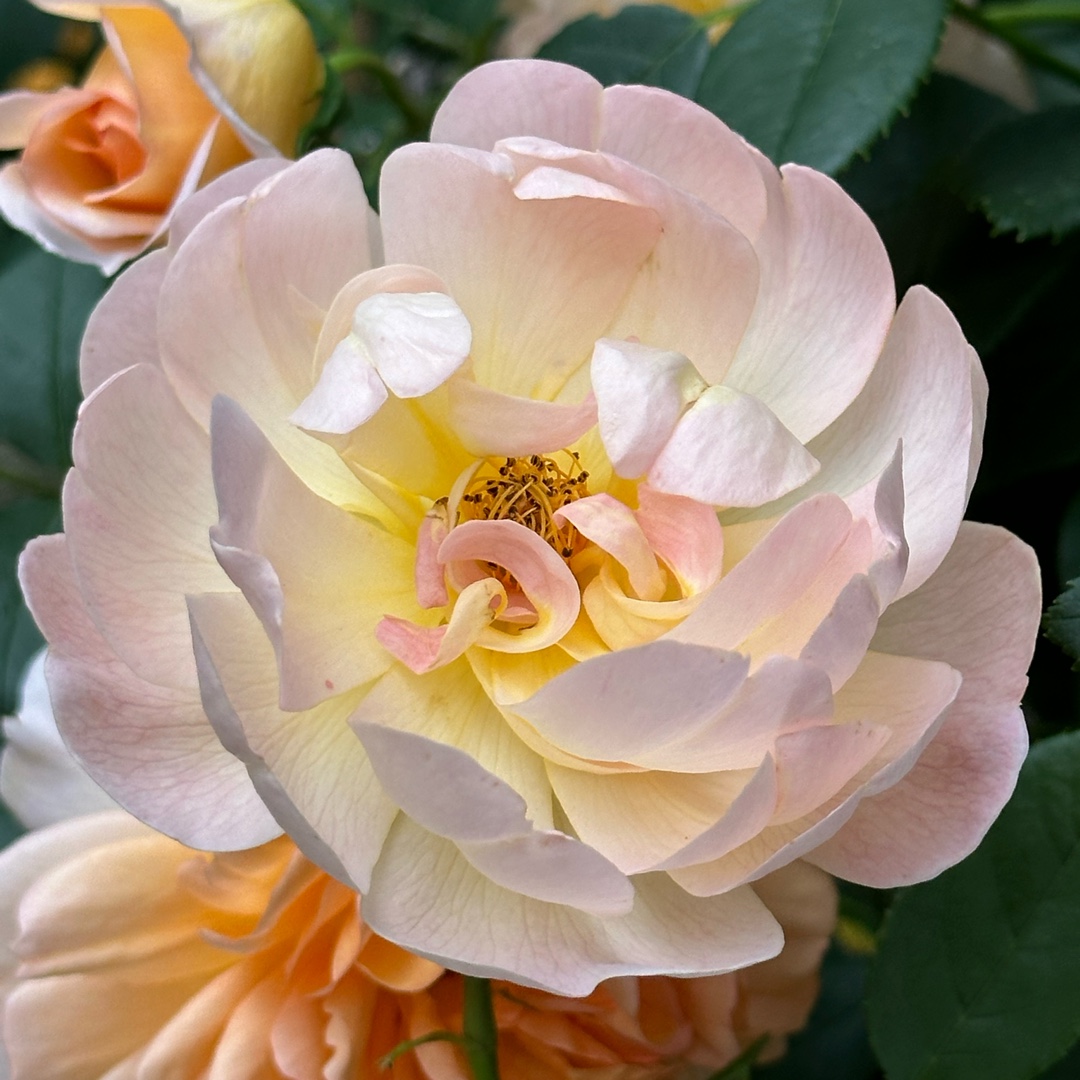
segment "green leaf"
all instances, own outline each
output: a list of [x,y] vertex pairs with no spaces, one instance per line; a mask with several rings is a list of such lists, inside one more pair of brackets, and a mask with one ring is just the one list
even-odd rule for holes
[[1080,733],[1068,733],[1037,744],[1024,767],[1013,798],[976,853],[935,880],[902,892],[887,918],[881,947],[871,975],[868,1003],[871,1036],[890,1080],[1028,1080],[1068,1051],[1080,1028]]
[[607,19],[592,15],[569,25],[542,47],[537,55],[542,58],[568,63],[587,71],[605,85],[636,83],[662,87],[690,97],[694,97],[709,54],[707,35],[699,22],[683,12],[661,4],[652,6],[632,6]]
[[31,657],[45,643],[25,606],[16,576],[16,565],[19,554],[29,540],[40,534],[57,530],[60,523],[59,502],[55,499],[25,499],[0,511],[0,715],[9,715],[16,710],[21,678]]
[[754,1080],[870,1080],[877,1075],[877,1065],[867,1039],[863,1009],[864,990],[869,962],[868,957],[851,953],[834,943],[827,954],[822,966],[822,988],[806,1028],[791,1038],[785,1056],[773,1065],[754,1068]]
[[904,0],[903,4],[876,0],[762,0],[737,20],[711,53],[696,98],[776,162],[797,161],[833,174],[872,143],[910,102],[935,53],[948,9],[947,0]]
[[1080,577],[1068,582],[1065,590],[1054,601],[1045,613],[1043,624],[1045,636],[1064,651],[1074,661],[1073,670],[1080,670]]
[[90,311],[104,290],[106,281],[96,269],[62,260],[41,250],[32,240],[3,226],[0,230],[0,364],[0,439],[43,466],[64,469],[70,462],[70,436],[80,395],[78,379],[78,347]]
[[1080,106],[1062,106],[1043,112],[1019,117],[992,130],[977,143],[964,163],[961,182],[963,195],[983,210],[996,229],[1016,232],[1021,240],[1042,235],[1061,236],[1080,226]]

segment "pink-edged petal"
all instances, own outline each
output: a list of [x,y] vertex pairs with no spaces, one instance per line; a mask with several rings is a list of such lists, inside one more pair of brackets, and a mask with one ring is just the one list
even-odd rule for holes
[[562,904],[599,915],[627,915],[633,903],[633,886],[613,865],[594,850],[556,830],[537,830],[526,818],[526,803],[512,788],[465,753],[443,743],[384,726],[354,721],[354,728],[368,752],[383,788],[410,818],[433,833],[453,841],[476,869],[498,884],[535,899]]
[[686,407],[706,389],[706,383],[687,358],[678,353],[655,348],[637,342],[602,339],[595,344],[591,365],[591,381],[596,398],[599,429],[604,448],[618,474],[628,478],[640,477],[649,469],[669,439]]
[[850,580],[842,589],[831,609],[814,631],[799,655],[818,669],[827,672],[834,688],[842,686],[859,665],[876,631],[880,610],[878,596],[869,577],[860,574]]
[[661,226],[655,211],[620,198],[601,199],[570,194],[560,198],[519,198],[513,189],[517,179],[510,157],[436,144],[412,144],[394,152],[383,167],[380,206],[387,261],[425,265],[441,278],[473,327],[472,370],[477,383],[509,395],[548,400],[556,398],[570,376],[586,362],[595,341],[601,337],[660,235]]
[[140,679],[115,654],[90,621],[76,586],[65,537],[56,535],[33,540],[20,560],[20,577],[30,608],[51,646],[47,670],[56,722],[79,764],[124,807],[148,823],[195,847],[220,850],[253,847],[274,837],[280,831],[253,788],[241,764],[224,749],[207,722],[195,687],[177,689],[160,687]]
[[346,722],[363,694],[340,694],[305,712],[285,713],[278,706],[278,681],[274,653],[259,622],[240,596],[207,595],[191,598],[192,634],[198,666],[203,706],[215,733],[240,767],[247,769],[252,784],[271,812],[309,858],[335,876],[363,890],[397,810],[383,794],[366,755]]
[[568,521],[581,534],[612,556],[626,569],[631,587],[640,599],[656,601],[664,595],[665,582],[650,544],[633,511],[623,503],[604,493],[571,502],[555,512],[554,519],[558,522]]
[[660,220],[661,234],[633,282],[605,336],[616,339],[639,340],[658,349],[670,350],[687,356],[708,382],[719,382],[728,370],[753,310],[758,284],[757,260],[750,242],[724,219],[686,193],[627,162],[609,155],[575,150],[545,140],[521,137],[502,141],[496,149],[510,156],[521,178],[514,189],[520,196],[526,190],[586,192],[651,208]]
[[806,442],[839,416],[863,387],[880,352],[894,310],[895,292],[888,256],[872,222],[835,181],[802,166],[787,165],[779,173],[767,160],[759,159],[768,194],[768,219],[756,245],[762,277],[755,312],[725,381],[730,386],[761,399],[800,441]]
[[722,855],[751,837],[768,823],[776,803],[775,770],[770,760],[753,769],[691,776],[660,772],[599,774],[547,763],[552,786],[578,837],[606,855],[627,874],[634,874],[681,865],[684,851],[689,862]]
[[184,596],[188,592],[227,591],[231,588],[211,552],[207,531],[216,518],[209,465],[209,440],[180,404],[159,367],[138,364],[114,377],[84,402],[73,440],[74,469],[64,490],[65,525],[76,576],[91,615],[116,652],[141,676],[162,685],[191,689],[195,682]]
[[157,300],[171,258],[166,251],[155,251],[144,256],[119,275],[91,313],[82,341],[80,356],[80,378],[83,392],[86,398],[111,377],[126,368],[138,364],[158,365]]
[[636,755],[684,738],[709,722],[744,683],[748,663],[744,657],[714,649],[663,641],[602,655],[574,667],[550,680],[528,700],[504,706],[530,722],[543,737],[569,753],[583,758],[615,762],[627,761]]
[[684,595],[693,595],[711,588],[721,574],[723,559],[723,532],[714,508],[685,497],[658,492],[646,484],[638,485],[638,507],[635,516],[650,545],[675,576]]
[[256,418],[281,423],[312,389],[312,373],[306,358],[313,355],[320,324],[311,321],[311,306],[326,312],[341,286],[369,266],[368,207],[352,161],[339,151],[317,151],[261,182],[246,201],[227,201],[202,219],[176,252],[162,289],[159,317],[162,363],[186,406],[200,422],[208,425],[211,401],[218,392],[235,398]]
[[238,165],[187,196],[176,208],[170,219],[168,241],[169,249],[175,252],[200,221],[219,206],[228,201],[248,196],[263,183],[289,166],[290,162],[281,158],[261,158]]
[[506,591],[495,578],[485,577],[468,585],[455,600],[448,623],[435,627],[419,625],[408,620],[388,616],[383,618],[375,628],[375,637],[393,656],[416,674],[422,674],[452,662],[480,639],[484,632],[506,607]]
[[708,645],[717,648],[735,648],[761,625],[795,603],[821,573],[852,531],[851,513],[838,496],[822,495],[802,502],[780,519],[743,559],[739,562],[710,590],[697,610],[667,636],[673,640]]
[[772,823],[778,825],[799,819],[811,813],[833,796],[873,759],[891,737],[887,725],[856,721],[848,724],[826,724],[784,734],[777,739],[775,750],[779,790],[777,804]]
[[449,523],[446,503],[440,501],[427,512],[419,527],[416,544],[416,557],[414,567],[414,578],[418,603],[425,609],[443,607],[450,601],[445,578],[445,571],[438,559],[438,551],[449,532]]
[[536,624],[510,635],[490,626],[478,639],[479,645],[502,652],[531,652],[555,643],[567,633],[576,621],[580,607],[580,594],[577,582],[565,563],[546,542],[530,529],[509,520],[466,521],[451,530],[439,549],[439,559],[444,565],[459,562],[490,562],[502,567],[515,578],[525,596],[537,611]]
[[43,649],[34,658],[23,679],[16,716],[3,719],[4,748],[0,760],[0,794],[7,805],[28,828],[39,828],[69,818],[114,808],[117,804],[78,764],[60,736],[53,713],[45,677],[45,653]]
[[1027,747],[1027,730],[1017,704],[1023,692],[1041,607],[1038,569],[1031,549],[1001,528],[964,522],[949,556],[921,588],[885,611],[873,647],[901,655],[944,659],[962,672],[963,684],[942,728],[907,775],[892,788],[864,801],[844,829],[812,857],[841,876],[871,884],[908,884],[931,877],[973,851],[1011,793]]
[[597,421],[597,406],[591,394],[579,404],[540,401],[503,394],[466,379],[456,379],[449,383],[449,422],[465,449],[477,456],[520,456],[552,453],[570,446],[583,436]]
[[364,919],[377,933],[411,950],[467,973],[505,978],[573,996],[587,995],[600,980],[621,975],[658,974],[695,975],[733,970],[775,955],[782,946],[782,931],[750,889],[702,902],[688,896],[662,874],[635,880],[634,908],[628,915],[600,917],[505,890],[478,872],[450,841],[443,840],[402,816],[394,826],[364,902]]
[[728,701],[720,704],[707,724],[669,743],[626,756],[630,763],[645,768],[671,771],[680,775],[714,772],[720,770],[757,768],[765,756],[772,752],[778,736],[829,720],[833,713],[833,699],[826,674],[805,661],[780,656],[769,658],[751,675]]
[[765,187],[752,150],[743,139],[705,109],[676,94],[652,87],[619,85],[603,90],[598,149],[636,164],[704,202],[753,241],[764,223],[766,210]]
[[709,505],[748,507],[760,506],[805,484],[819,470],[819,463],[759,399],[718,384],[705,390],[679,420],[648,472],[648,483],[658,491],[688,497]]
[[904,533],[911,552],[901,595],[923,583],[949,550],[966,507],[975,435],[973,376],[979,365],[956,320],[942,301],[922,286],[915,286],[906,294],[898,310],[879,361],[861,394],[841,417],[809,445],[824,467],[809,487],[813,490],[832,490],[848,496],[880,474],[895,453],[898,439],[903,441]]
[[431,140],[489,150],[500,140],[511,136],[530,135],[555,140],[566,145],[587,149],[595,148],[598,136],[602,87],[596,80],[577,68],[540,60],[495,61],[473,70],[455,84],[441,105],[432,124]]
[[273,643],[279,662],[282,708],[307,709],[330,695],[371,681],[385,670],[390,657],[373,647],[375,628],[386,613],[416,611],[412,546],[364,517],[351,514],[316,495],[292,472],[249,417],[233,402],[221,397],[215,404],[212,434],[214,478],[221,520],[211,530],[212,545],[220,563],[257,613]]
[[870,652],[857,672],[834,697],[836,709],[834,723],[841,726],[860,724],[887,728],[892,734],[870,761],[831,797],[801,818],[783,823],[774,822],[741,847],[716,860],[672,871],[678,883],[695,895],[711,895],[757,879],[799,857],[809,857],[848,822],[862,801],[897,783],[914,764],[941,727],[958,692],[961,675],[946,664],[884,655]]

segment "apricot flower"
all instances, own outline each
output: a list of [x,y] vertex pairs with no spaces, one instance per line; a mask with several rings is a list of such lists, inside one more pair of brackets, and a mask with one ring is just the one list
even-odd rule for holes
[[[100,793],[87,795],[87,779],[59,743],[48,704],[39,699],[40,675],[34,667],[0,764],[0,786],[26,819],[64,821],[31,834],[0,856],[0,1074],[15,1080],[98,1080],[106,1076],[252,1076],[312,1080],[378,1076],[380,1059],[404,1042],[437,1032],[462,1032],[462,978],[381,939],[362,923],[357,895],[312,865],[284,838],[241,853],[209,855],[187,849],[117,810],[99,813]],[[835,887],[823,872],[798,862],[756,886],[784,926],[788,941],[779,957],[743,972],[698,980],[622,979],[601,986],[587,999],[569,999],[504,983],[494,987],[502,1076],[524,1080],[632,1080],[695,1075],[721,1067],[762,1035],[770,1035],[765,1057],[781,1053],[785,1034],[803,1025],[817,991],[817,969],[836,917]],[[392,1076],[415,1080],[464,1080],[469,1074],[458,1048],[443,1040],[397,1056]],[[45,771],[56,787],[41,786]]]
[[286,828],[308,857],[364,894],[365,920],[379,935],[455,968],[578,995],[616,975],[725,973],[776,955],[783,934],[749,884],[801,857],[854,881],[885,887],[930,877],[972,850],[1010,793],[1027,743],[1019,702],[1039,618],[1038,572],[1030,549],[1004,530],[960,522],[979,456],[986,388],[979,362],[944,303],[918,286],[897,307],[889,264],[873,225],[833,181],[807,168],[774,167],[705,110],[656,88],[601,86],[572,67],[512,60],[477,69],[454,88],[435,121],[432,142],[399,149],[383,167],[378,235],[348,157],[324,151],[263,177],[247,200],[231,198],[259,162],[205,189],[158,251],[122,275],[93,315],[83,347],[84,402],[64,494],[65,534],[34,541],[21,562],[29,602],[51,645],[47,668],[59,726],[87,769],[128,810],[197,848],[253,847]]
[[300,127],[315,109],[322,73],[309,26],[289,0],[183,0],[175,5],[149,0],[127,0],[105,5],[89,0],[34,0],[44,10],[78,19],[99,20],[107,42],[80,87],[49,92],[14,91],[0,96],[0,149],[23,149],[21,159],[0,169],[0,213],[49,249],[77,261],[94,263],[110,274],[164,233],[177,204],[197,187],[251,156],[292,155]]

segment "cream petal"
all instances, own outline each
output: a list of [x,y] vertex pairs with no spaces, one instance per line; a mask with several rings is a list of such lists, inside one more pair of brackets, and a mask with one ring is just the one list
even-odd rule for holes
[[605,450],[618,474],[628,478],[640,477],[651,467],[669,439],[686,407],[706,389],[706,383],[688,359],[680,353],[654,348],[637,342],[602,339],[595,344],[591,364],[591,381],[596,398],[599,429]]
[[567,752],[583,758],[614,762],[632,760],[636,755],[679,741],[710,722],[746,679],[747,659],[719,650],[667,641],[661,641],[634,648],[621,650],[586,661],[551,679],[531,698],[505,707],[527,720],[545,738]]
[[907,775],[892,788],[862,802],[849,824],[811,856],[831,871],[868,884],[907,884],[929,878],[973,851],[1011,793],[1027,747],[1027,730],[1017,703],[1023,692],[1041,606],[1038,569],[1032,551],[1008,532],[995,527],[964,522],[952,549],[936,572],[920,589],[885,611],[873,647],[892,654],[944,659],[962,672],[963,683],[942,728]]
[[564,562],[547,543],[531,530],[515,522],[495,519],[467,521],[451,529],[439,550],[439,562],[451,566],[455,563],[490,562],[502,567],[514,577],[537,613],[537,622],[511,635],[493,626],[482,632],[477,640],[479,645],[500,652],[531,652],[556,643],[572,628],[580,609],[580,594],[577,582]]
[[648,483],[658,491],[688,497],[709,505],[750,507],[759,506],[801,486],[821,468],[817,461],[760,400],[719,384],[705,390],[678,421],[673,432],[648,470]]
[[577,834],[630,875],[680,864],[679,853],[687,851],[691,862],[720,855],[755,835],[771,818],[776,802],[775,770],[770,759],[757,769],[698,775],[654,772],[599,774],[548,763],[548,772],[555,792]]
[[380,934],[440,963],[452,956],[455,969],[466,973],[509,978],[516,982],[575,996],[587,995],[600,980],[626,974],[660,974],[699,975],[736,969],[776,954],[783,944],[780,928],[749,889],[704,902],[688,896],[660,874],[635,881],[635,903],[630,915],[599,917],[506,891],[476,871],[453,845],[401,817],[392,832],[364,903],[365,920]]
[[20,150],[26,145],[39,119],[54,106],[53,94],[21,90],[14,90],[0,95],[0,150]]
[[221,519],[210,531],[213,548],[225,570],[244,593],[261,620],[279,658],[281,707],[290,710],[309,708],[334,693],[367,683],[384,671],[390,659],[379,650],[361,646],[374,640],[375,628],[387,612],[416,613],[412,546],[366,519],[349,513],[316,496],[284,463],[261,432],[235,403],[223,398],[215,404],[212,434],[214,473]]
[[596,403],[591,394],[580,404],[540,401],[500,393],[467,379],[454,379],[449,384],[449,422],[467,451],[479,457],[494,456],[521,456],[552,453],[573,445],[597,422]]
[[[31,610],[51,645],[47,670],[56,722],[78,763],[122,805],[142,819],[194,847],[221,850],[252,847],[272,839],[280,831],[253,789],[241,764],[227,752],[209,728],[195,688],[177,689],[157,686],[140,679],[114,653],[89,618],[76,585],[65,538],[56,534],[31,541],[20,560],[20,579]],[[226,817],[219,812],[222,806],[230,807]]]
[[383,167],[380,206],[387,261],[425,265],[441,278],[473,327],[472,368],[476,382],[500,393],[544,400],[554,400],[568,379],[586,361],[594,342],[601,337],[641,266],[659,239],[660,223],[654,210],[622,201],[588,198],[520,199],[514,191],[515,175],[509,157],[442,145],[411,144],[394,152]]
[[456,83],[442,103],[432,124],[431,140],[490,150],[500,139],[521,135],[532,135],[554,140],[569,146],[593,149],[598,139],[602,88],[596,80],[577,68],[539,60],[514,60],[489,63],[470,72]]
[[338,343],[326,361],[314,389],[289,416],[290,421],[300,427],[313,432],[345,435],[370,420],[387,400],[388,392],[386,385],[375,368],[361,342],[351,334]]
[[527,820],[525,801],[509,786],[462,751],[437,741],[379,725],[354,720],[353,726],[369,754],[378,778],[390,797],[420,826],[455,843],[470,864],[498,885],[538,900],[565,905],[599,915],[627,915],[633,903],[633,886],[606,858],[558,830],[538,830]]
[[512,731],[464,660],[418,678],[396,664],[366,695],[349,721],[355,724],[366,723],[389,727],[458,749],[515,791],[525,802],[529,819],[538,830],[554,829],[551,789],[544,771],[543,758],[527,747]]
[[768,219],[756,245],[761,277],[757,305],[725,382],[731,387],[759,398],[800,441],[806,442],[839,416],[863,387],[879,355],[896,304],[889,258],[872,222],[835,182],[813,170],[789,164],[779,172],[762,157],[759,161],[768,194]]
[[278,683],[274,653],[258,620],[240,596],[207,595],[191,598],[192,631],[205,713],[224,747],[246,767],[254,787],[307,857],[336,877],[365,889],[384,838],[398,810],[384,796],[366,755],[346,722],[362,696],[362,692],[333,696],[307,712],[285,713],[278,707]]

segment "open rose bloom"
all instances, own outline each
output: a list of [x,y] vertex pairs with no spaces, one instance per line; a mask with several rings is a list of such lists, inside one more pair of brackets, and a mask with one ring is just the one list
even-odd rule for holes
[[120,277],[91,320],[83,347],[84,403],[64,495],[65,533],[32,542],[20,568],[30,604],[51,645],[48,670],[59,726],[86,768],[126,809],[191,846],[218,850],[257,846],[285,829],[310,859],[364,894],[364,921],[383,937],[450,966],[576,995],[615,975],[723,973],[777,955],[782,929],[750,884],[799,858],[854,881],[883,887],[928,878],[972,850],[1010,793],[1027,743],[1019,703],[1039,617],[1038,572],[1030,549],[1000,528],[960,523],[979,457],[986,388],[978,360],[943,303],[917,287],[897,306],[887,256],[870,222],[832,180],[797,165],[777,170],[709,113],[660,89],[601,86],[575,68],[511,60],[475,70],[450,93],[428,143],[399,149],[384,166],[377,227],[349,159],[326,150],[266,176],[249,164],[187,203],[165,248]]
[[185,0],[171,6],[152,0],[122,0],[105,6],[89,0],[34,0],[44,10],[74,18],[100,21],[106,43],[81,85],[46,93],[16,91],[0,96],[0,149],[23,149],[21,158],[0,170],[0,214],[51,250],[76,261],[94,263],[110,274],[164,233],[178,203],[198,186],[251,157],[292,155],[299,129],[314,111],[323,72],[308,25],[289,0]]

